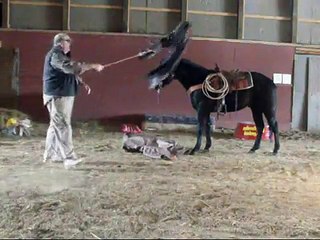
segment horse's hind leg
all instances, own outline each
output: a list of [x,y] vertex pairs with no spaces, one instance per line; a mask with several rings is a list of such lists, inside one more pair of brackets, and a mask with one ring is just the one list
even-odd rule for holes
[[205,128],[206,140],[206,144],[204,149],[205,151],[209,151],[210,147],[212,146],[211,135],[211,126],[210,113],[208,113],[206,118],[205,119]]
[[252,109],[252,113],[253,117],[256,127],[257,131],[257,135],[253,146],[250,150],[250,151],[248,152],[253,153],[260,148],[260,145],[263,131],[264,127],[263,116],[261,111],[258,111],[254,109]]
[[265,115],[269,125],[271,131],[274,135],[274,146],[273,153],[275,156],[278,152],[280,148],[279,135],[279,133],[278,124],[275,116],[276,114],[274,109],[273,111],[265,113]]

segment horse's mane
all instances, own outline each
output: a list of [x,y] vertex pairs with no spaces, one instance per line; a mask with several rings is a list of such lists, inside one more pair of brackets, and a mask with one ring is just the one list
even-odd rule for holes
[[191,60],[184,58],[182,58],[180,62],[180,65],[184,67],[186,67],[192,69],[197,69],[207,72],[211,73],[215,73],[217,72],[213,69],[209,68],[207,68],[197,63],[191,61]]
[[191,60],[184,58],[183,57],[180,61],[179,68],[182,69],[180,68],[187,70],[189,72],[194,72],[195,69],[198,74],[202,73],[203,74],[215,73],[217,72],[213,69],[210,69],[203,66],[197,63],[191,61]]
[[182,58],[180,61],[176,70],[174,73],[175,79],[179,80],[184,87],[187,88],[194,85],[201,84],[206,78],[210,73],[215,73],[215,71],[207,68],[186,58]]

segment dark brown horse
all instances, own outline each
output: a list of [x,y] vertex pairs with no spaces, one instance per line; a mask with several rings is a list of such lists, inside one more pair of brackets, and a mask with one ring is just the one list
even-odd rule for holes
[[[231,89],[230,82],[227,84],[229,88],[224,97],[220,99],[212,99],[205,95],[205,91],[200,87],[207,80],[210,75],[220,73],[219,68],[213,69],[208,69],[187,59],[181,59],[182,54],[188,41],[188,31],[191,26],[188,22],[182,22],[169,34],[161,39],[158,43],[152,47],[158,51],[151,50],[150,53],[157,53],[163,48],[172,48],[173,50],[170,56],[157,67],[148,74],[149,85],[150,89],[158,90],[169,84],[173,79],[177,79],[190,94],[191,103],[193,107],[197,112],[198,121],[197,140],[194,148],[186,152],[191,155],[200,150],[202,134],[205,130],[206,140],[205,150],[209,150],[212,144],[211,137],[210,113],[219,111],[221,99],[223,100],[223,105],[227,107],[227,112],[232,112],[240,110],[246,107],[251,108],[252,114],[257,130],[257,136],[253,146],[249,152],[255,152],[260,146],[264,126],[263,115],[265,116],[269,125],[271,131],[274,135],[274,145],[273,154],[277,154],[280,148],[278,124],[276,119],[277,99],[277,87],[270,78],[258,72],[250,72],[251,86],[248,88],[239,90],[235,89]],[[218,75],[224,79],[223,75]]]
[[[274,146],[273,153],[277,154],[280,147],[279,140],[279,135],[278,124],[276,119],[277,99],[277,90],[276,86],[270,78],[258,72],[250,72],[252,78],[253,86],[247,89],[230,91],[225,97],[225,104],[227,107],[227,112],[231,112],[238,111],[246,107],[251,108],[252,114],[257,130],[257,136],[253,146],[249,152],[254,152],[260,147],[261,139],[264,127],[263,115],[265,116],[269,125],[271,131],[274,135]],[[212,144],[211,141],[211,126],[209,121],[211,112],[217,112],[219,107],[218,100],[213,100],[205,96],[205,95],[201,87],[191,92],[190,97],[192,106],[197,112],[198,121],[197,140],[194,148],[186,153],[193,154],[201,148],[201,137],[204,130],[205,130],[206,140],[205,150],[209,150]],[[190,91],[191,87],[196,86],[203,83],[208,76],[213,73],[217,73],[217,71],[205,68],[186,59],[181,59],[173,72],[167,78],[162,80],[157,86],[153,80],[152,88],[156,89],[164,87],[170,83],[173,79],[177,79],[182,85],[186,91]],[[154,75],[152,71],[150,75]]]

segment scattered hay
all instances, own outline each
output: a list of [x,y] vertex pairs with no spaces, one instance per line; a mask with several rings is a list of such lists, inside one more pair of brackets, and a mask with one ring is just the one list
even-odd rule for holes
[[[44,164],[39,162],[43,153],[44,135],[47,125],[34,125],[40,131],[29,139],[21,139],[17,141],[1,140],[0,171],[0,238],[93,238],[97,239],[112,238],[262,238],[276,237],[320,238],[319,219],[320,166],[319,162],[320,152],[320,141],[312,136],[301,134],[303,141],[298,141],[288,137],[298,133],[281,133],[282,142],[280,155],[276,157],[264,153],[272,149],[272,145],[265,141],[261,145],[261,150],[254,154],[247,154],[253,141],[242,141],[234,139],[231,132],[218,132],[218,137],[214,139],[214,149],[209,152],[190,156],[181,155],[176,162],[154,161],[139,154],[126,153],[122,148],[122,133],[106,131],[94,124],[82,125],[78,122],[73,128],[80,133],[73,138],[78,155],[86,157],[82,165],[71,171],[65,171],[61,164]],[[149,132],[154,135],[176,140],[187,147],[192,147],[195,142],[195,134],[184,134],[173,132]]]

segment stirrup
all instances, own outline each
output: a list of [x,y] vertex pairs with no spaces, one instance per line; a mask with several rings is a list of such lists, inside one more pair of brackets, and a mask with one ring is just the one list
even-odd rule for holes
[[225,105],[223,105],[224,109],[224,111],[221,111],[220,107],[219,110],[217,112],[217,118],[218,120],[219,116],[222,116],[226,115],[227,111],[226,108],[227,110],[227,106]]
[[[227,113],[227,105],[225,103],[225,97],[224,99],[223,97],[222,102],[219,106],[217,113],[217,120],[221,114],[222,117],[223,116]],[[222,110],[223,108],[223,112]]]

